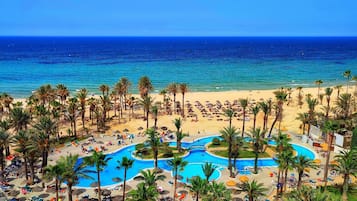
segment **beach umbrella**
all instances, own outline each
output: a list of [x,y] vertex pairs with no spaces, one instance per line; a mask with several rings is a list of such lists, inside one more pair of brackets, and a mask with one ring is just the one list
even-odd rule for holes
[[90,187],[94,187],[92,188],[98,187],[98,182],[92,182],[90,185]]
[[126,128],[122,131],[125,132],[129,132],[129,129]]
[[73,192],[73,194],[77,196],[85,192],[87,190],[85,189],[74,189]]
[[243,175],[244,176],[240,176],[239,179],[240,181],[244,183],[244,182],[248,182],[249,180],[249,178],[247,176]]
[[228,180],[226,183],[227,186],[236,186],[237,183],[236,182],[232,180]]
[[138,131],[143,130],[143,127],[140,126],[140,128],[139,126],[137,130],[140,130]]
[[118,177],[114,177],[113,179],[112,177],[112,181],[117,183],[122,181],[122,179]]
[[184,179],[183,178],[183,176],[181,175],[177,175],[177,179],[180,180]]
[[32,191],[36,192],[40,192],[43,191],[43,188],[39,186],[34,186],[36,187],[32,187]]
[[161,130],[165,130],[164,131],[168,129],[166,126],[162,126],[161,129]]
[[318,164],[322,163],[321,162],[321,160],[320,159],[316,159],[312,161],[315,163]]
[[20,191],[18,190],[12,190],[7,194],[10,196],[15,197],[20,194]]
[[188,194],[188,191],[186,190],[181,190],[177,193],[182,194]]
[[111,191],[106,189],[105,189],[101,192],[102,194],[102,195],[106,197],[106,196],[110,196],[111,195]]
[[161,195],[166,195],[170,193],[168,190],[163,190],[161,191],[160,192]]
[[42,198],[46,198],[50,196],[49,195],[48,193],[42,193],[44,194],[40,194],[38,197]]

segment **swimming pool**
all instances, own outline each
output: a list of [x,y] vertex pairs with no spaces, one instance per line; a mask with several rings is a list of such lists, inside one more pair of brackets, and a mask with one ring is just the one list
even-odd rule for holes
[[[133,157],[133,153],[135,150],[135,144],[133,144],[122,148],[107,155],[113,159],[108,161],[108,165],[101,173],[101,185],[106,186],[118,184],[119,183],[112,180],[116,177],[123,178],[124,170],[116,168],[118,166],[118,162],[125,156],[135,160],[132,167],[127,172],[127,179],[129,180],[135,177],[141,170],[154,167],[154,160],[141,160]],[[187,165],[183,171],[178,174],[183,176],[182,181],[186,182],[190,178],[193,176],[199,176],[205,178],[200,166],[206,162],[210,162],[219,167],[214,173],[211,179],[217,180],[220,176],[220,172],[219,170],[227,167],[228,160],[225,158],[213,155],[203,150],[196,150],[191,152],[183,158],[190,164]],[[183,142],[182,145],[184,148],[205,146],[208,143],[212,141],[212,139],[219,136],[211,136],[209,137],[199,138],[192,142]],[[240,173],[247,173],[246,168],[254,166],[254,159],[238,159],[236,165],[236,167]],[[311,150],[296,144],[292,144],[298,155],[304,155],[314,160],[315,155]],[[95,180],[80,178],[79,183],[75,186],[82,187],[89,187],[96,179],[97,178],[95,173],[89,173],[90,176],[95,179]],[[258,166],[262,167],[273,166],[277,165],[272,158],[258,159]],[[167,165],[167,159],[160,159],[158,162],[158,167],[171,172],[171,168]],[[175,146],[177,142],[170,142],[170,146]],[[80,158],[77,163],[79,164],[83,162],[83,158]],[[93,167],[88,166],[87,169],[93,170]],[[270,143],[274,145],[274,142]]]

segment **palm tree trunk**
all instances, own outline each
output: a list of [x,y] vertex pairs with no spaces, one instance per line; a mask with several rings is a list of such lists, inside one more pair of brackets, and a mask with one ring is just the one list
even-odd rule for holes
[[176,200],[176,195],[177,181],[177,172],[175,173],[174,182],[174,189],[173,200]]
[[82,122],[82,126],[84,130],[85,127],[85,109],[83,110],[81,115],[83,116],[81,116]]
[[303,173],[304,172],[299,172],[298,174],[298,178],[297,189],[300,189],[301,185],[301,181]]
[[267,114],[264,114],[263,123],[263,129],[264,131],[267,127]]
[[25,176],[26,180],[30,179],[28,177],[28,173],[27,175],[28,171],[28,168],[27,159],[28,158],[24,157],[25,169]]
[[156,170],[158,167],[158,150],[155,150],[154,155],[155,161],[154,162],[154,166]]
[[146,111],[146,117],[147,123],[146,127],[148,130],[149,124],[149,111]]
[[242,132],[242,139],[244,137],[245,125],[246,112],[244,108],[243,110],[243,119]]
[[155,117],[154,122],[154,130],[156,130],[157,126],[157,119],[158,121],[157,117]]
[[184,116],[184,104],[185,106],[184,101],[184,92],[182,95],[182,116],[184,119],[185,114]]
[[229,117],[229,126],[231,129],[232,125],[232,117]]
[[69,201],[70,201],[74,200],[72,198],[72,184],[67,184],[68,190],[68,197]]
[[199,192],[197,192],[196,195],[196,201],[199,201]]
[[258,158],[258,150],[255,150],[255,154],[254,167],[254,174],[257,174],[258,172],[257,166]]
[[[236,170],[236,163],[238,155],[234,154],[236,155],[233,157],[233,164],[234,170]],[[235,176],[237,171],[235,171],[234,175]]]
[[176,94],[173,94],[174,98],[173,109],[174,110],[174,114],[176,114]]
[[279,113],[278,116],[277,114],[271,126],[268,137],[270,138],[272,131],[279,117]]
[[229,143],[228,152],[228,168],[230,173],[230,177],[234,178],[233,177],[232,164],[232,163],[231,159],[232,160],[231,156],[232,148],[232,142]]
[[56,176],[55,183],[56,196],[56,200],[58,200],[58,190],[59,192],[58,186],[59,188],[58,184],[58,180]]
[[126,178],[127,170],[125,167],[124,172],[124,176],[123,191],[123,196],[122,194],[123,198],[123,201],[125,201],[125,197],[126,183]]
[[28,182],[32,185],[34,181],[35,174],[34,167],[34,163],[32,162],[30,162],[30,182]]
[[277,201],[278,199],[279,191],[280,179],[281,171],[279,167],[278,169],[278,173],[277,178],[278,176],[277,184],[276,199]]
[[254,115],[253,120],[253,130],[255,130],[256,124],[256,115]]
[[1,167],[1,171],[4,171],[5,167],[4,160],[3,148],[1,146],[0,151],[0,159]]
[[343,189],[342,200],[344,201],[348,201],[348,197],[347,194],[348,190],[348,186],[349,174],[344,174]]
[[100,173],[99,169],[97,169],[97,173],[98,183],[98,200],[101,201],[101,188],[100,177]]
[[328,169],[330,158],[330,150],[332,142],[332,137],[330,133],[329,134],[329,138],[328,149],[327,153],[325,166],[324,169],[324,188],[326,192],[327,183]]
[[[286,191],[287,185],[287,179],[288,171],[288,167],[285,171],[284,185],[284,193]],[[282,187],[281,192],[283,192],[283,188]]]
[[74,137],[77,138],[76,125],[76,120],[74,119],[73,123],[73,127],[74,131],[73,129],[74,135]]

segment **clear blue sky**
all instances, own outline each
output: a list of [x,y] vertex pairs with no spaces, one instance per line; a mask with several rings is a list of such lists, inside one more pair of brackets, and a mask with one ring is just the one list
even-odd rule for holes
[[30,36],[131,36],[357,36],[357,0],[0,0],[0,35],[7,36],[17,35]]

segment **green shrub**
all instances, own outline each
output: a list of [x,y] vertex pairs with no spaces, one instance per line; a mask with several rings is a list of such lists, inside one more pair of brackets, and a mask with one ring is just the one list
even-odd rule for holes
[[220,139],[216,137],[212,139],[212,144],[215,145],[220,145],[221,143]]

